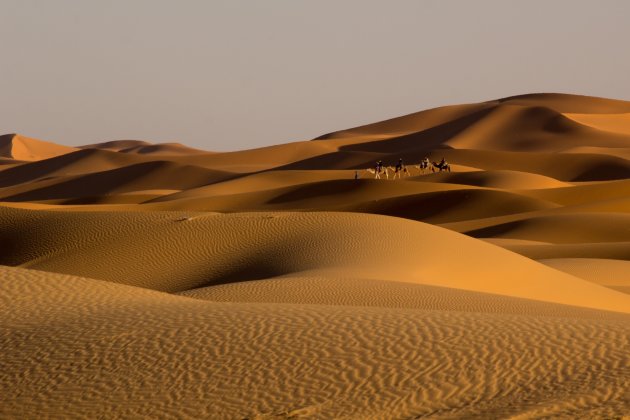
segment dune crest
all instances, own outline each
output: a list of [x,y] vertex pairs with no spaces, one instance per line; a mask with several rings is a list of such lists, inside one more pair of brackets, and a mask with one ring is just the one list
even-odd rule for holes
[[201,150],[188,147],[179,143],[163,143],[153,144],[149,142],[140,140],[116,140],[80,146],[81,149],[93,149],[106,150],[124,153],[137,154],[168,155],[185,155],[201,153],[212,153]]

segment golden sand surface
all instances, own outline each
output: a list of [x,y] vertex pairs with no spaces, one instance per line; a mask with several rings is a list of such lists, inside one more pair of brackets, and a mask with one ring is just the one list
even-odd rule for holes
[[[473,104],[442,107],[292,143],[226,153],[200,151],[177,143],[154,144],[137,140],[117,140],[73,148],[18,135],[0,136],[0,417],[5,418],[549,418],[617,418],[630,414],[630,118],[630,102],[572,95],[532,94]],[[451,172],[422,171],[417,165],[424,158],[451,163]],[[372,170],[379,159],[389,168],[378,179]],[[394,176],[397,159],[403,159],[408,172]]]

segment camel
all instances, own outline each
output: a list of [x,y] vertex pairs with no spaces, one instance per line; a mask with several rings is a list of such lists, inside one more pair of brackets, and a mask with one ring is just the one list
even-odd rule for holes
[[387,167],[383,166],[380,172],[375,168],[369,168],[365,170],[368,171],[368,172],[375,175],[375,179],[380,179],[381,173],[384,173],[387,179],[389,179],[389,171]]
[[[389,172],[391,171],[393,175],[392,179],[401,179],[403,175],[407,177],[412,176],[410,168],[404,165],[399,164],[395,166],[380,166],[380,171],[378,166],[366,169],[367,172],[374,175],[375,179],[381,179],[381,174],[385,174],[385,178],[389,179]],[[446,162],[443,163],[431,162],[427,157],[417,165],[413,165],[413,167],[417,168],[423,175],[425,171],[430,168],[432,172],[436,172],[437,169],[439,172],[446,171],[451,172],[451,166]]]
[[398,166],[394,168],[390,167],[389,169],[394,172],[393,179],[396,179],[397,174],[400,180],[403,174],[408,177],[409,176],[411,176],[411,174],[407,167],[403,165],[402,167]]
[[419,163],[419,165],[415,165],[416,168],[419,169],[422,174],[424,174],[425,170],[429,168],[430,164],[430,162],[427,157],[424,160]]
[[435,173],[436,169],[440,171],[438,172],[446,171],[450,172],[451,170],[450,164],[449,164],[446,162],[442,163],[441,161],[440,163],[432,162],[431,171]]

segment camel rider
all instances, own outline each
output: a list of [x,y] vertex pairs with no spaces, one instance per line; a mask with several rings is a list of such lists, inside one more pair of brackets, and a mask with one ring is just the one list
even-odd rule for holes
[[396,172],[398,172],[402,170],[403,168],[403,162],[402,158],[400,158],[396,166]]
[[440,167],[444,167],[446,166],[446,162],[444,157],[443,157],[440,162]]
[[378,160],[376,165],[376,169],[378,173],[381,173],[383,168],[383,164],[382,160]]

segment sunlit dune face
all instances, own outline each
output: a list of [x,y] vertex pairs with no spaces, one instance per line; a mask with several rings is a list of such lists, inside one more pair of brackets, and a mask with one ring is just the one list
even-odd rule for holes
[[626,135],[630,135],[630,113],[616,114],[574,114],[566,113],[565,116],[577,122],[597,129]]

